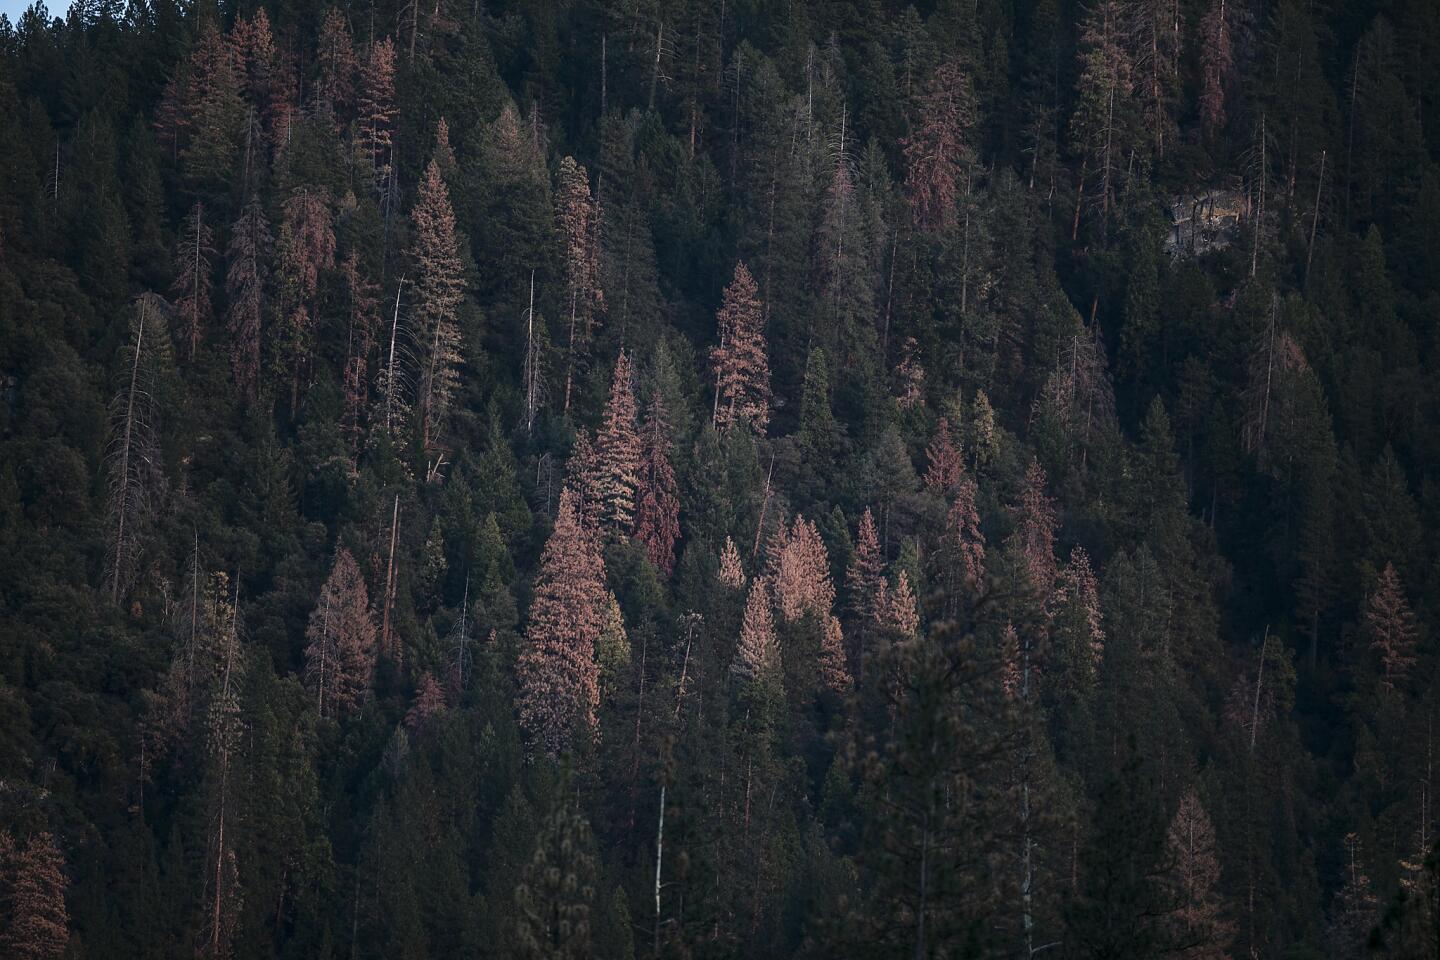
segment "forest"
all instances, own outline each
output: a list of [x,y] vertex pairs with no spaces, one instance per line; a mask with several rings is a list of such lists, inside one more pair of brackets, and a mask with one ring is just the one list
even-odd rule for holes
[[1440,957],[1440,824],[1434,799],[1440,691],[1440,2],[1426,0],[347,0],[81,0],[0,19],[0,956],[22,960],[929,958],[1276,960]]

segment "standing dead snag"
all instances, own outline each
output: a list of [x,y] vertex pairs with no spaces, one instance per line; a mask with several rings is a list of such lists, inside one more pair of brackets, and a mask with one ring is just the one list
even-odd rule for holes
[[147,294],[136,300],[133,338],[126,354],[126,380],[111,405],[112,437],[107,454],[109,495],[107,529],[106,581],[111,601],[117,603],[132,584],[138,567],[140,533],[151,518],[152,500],[163,482],[158,445],[158,407],[153,391],[155,373],[168,347],[163,333],[165,304],[156,296]]

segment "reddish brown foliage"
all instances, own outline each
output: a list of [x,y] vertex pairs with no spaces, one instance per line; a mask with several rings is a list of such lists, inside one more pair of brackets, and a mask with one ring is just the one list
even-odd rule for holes
[[957,485],[955,498],[947,514],[942,547],[947,576],[952,592],[959,586],[972,593],[979,591],[985,576],[985,537],[981,530],[975,500],[977,488],[973,480],[966,478]]
[[750,684],[777,679],[780,664],[778,647],[771,610],[769,583],[766,578],[759,578],[752,586],[748,595],[735,656],[730,668],[731,674]]
[[0,872],[7,888],[8,923],[0,935],[0,946],[4,956],[18,960],[57,960],[64,952],[69,939],[69,920],[65,899],[68,883],[64,874],[64,859],[51,834],[43,832],[33,836],[22,846],[15,844],[7,834],[0,833]]
[[555,527],[544,549],[526,629],[526,644],[517,666],[520,684],[519,703],[521,723],[533,745],[555,756],[565,750],[576,736],[595,736],[599,695],[599,672],[595,646],[600,633],[607,595],[603,562],[597,544],[581,522],[572,493],[567,488],[561,495]]
[[308,625],[305,672],[306,686],[315,698],[318,712],[325,717],[335,716],[356,707],[368,691],[376,656],[376,629],[371,612],[366,585],[358,565],[349,551],[342,547],[338,551],[330,574],[322,588]]
[[769,416],[770,393],[768,360],[763,330],[764,317],[755,282],[743,262],[737,264],[732,282],[724,291],[722,305],[717,315],[719,343],[710,353],[716,380],[714,423],[723,430],[738,422],[744,422],[759,435],[763,435]]
[[319,34],[317,57],[319,73],[314,93],[316,98],[333,112],[337,127],[343,125],[354,100],[354,90],[357,65],[349,29],[344,16],[338,9],[331,8],[327,13]]
[[894,588],[883,581],[878,605],[879,620],[887,626],[908,637],[917,637],[919,630],[919,616],[916,603],[916,597],[910,584],[908,574],[902,569],[898,574]]
[[945,496],[963,476],[964,468],[961,456],[953,441],[948,420],[943,417],[938,421],[935,435],[926,451],[928,465],[924,480],[925,486],[934,493]]
[[599,279],[600,249],[599,241],[600,215],[598,203],[591,198],[587,171],[570,156],[561,159],[556,186],[556,219],[565,261],[567,290],[570,300],[570,313],[564,410],[569,409],[572,382],[577,371],[584,368],[596,313],[604,309],[604,298]]
[[1184,794],[1168,832],[1167,844],[1172,864],[1170,880],[1179,902],[1173,920],[1178,928],[1177,942],[1186,945],[1178,954],[1186,960],[1224,960],[1233,932],[1233,926],[1223,918],[1223,907],[1218,890],[1222,878],[1215,848],[1215,833],[1209,817],[1193,787]]
[[362,66],[358,112],[358,121],[365,155],[377,171],[387,165],[392,143],[392,135],[397,109],[395,103],[395,49],[391,39],[386,37],[372,44],[369,55]]
[[1073,548],[1068,562],[1060,572],[1052,605],[1056,607],[1068,603],[1075,604],[1083,620],[1092,669],[1098,669],[1103,654],[1105,638],[1102,622],[1097,579],[1085,550],[1078,545]]
[[423,730],[433,719],[446,709],[446,695],[444,689],[431,672],[426,671],[417,685],[415,702],[407,713],[405,719],[405,726],[413,731]]
[[675,544],[680,534],[678,485],[669,457],[670,446],[669,427],[662,398],[657,391],[650,404],[642,430],[642,448],[635,529],[635,539],[643,545],[650,560],[667,578],[673,571],[675,560]]
[[1403,682],[1409,669],[1416,662],[1415,649],[1417,638],[1415,619],[1404,594],[1397,572],[1391,562],[1387,564],[1375,588],[1369,596],[1364,617],[1371,648],[1379,652],[1382,668],[1381,685],[1387,689],[1392,689]]
[[1054,583],[1056,565],[1053,550],[1054,537],[1058,524],[1053,501],[1045,492],[1046,477],[1037,460],[1032,460],[1023,480],[1018,501],[1010,508],[1015,526],[1011,539],[1018,547],[1025,560],[1032,586],[1042,598],[1048,596]]
[[951,222],[957,194],[972,158],[967,139],[975,114],[974,96],[969,77],[957,62],[951,60],[937,68],[925,93],[920,97],[913,132],[902,141],[906,165],[905,188],[916,226],[924,230],[942,229]]

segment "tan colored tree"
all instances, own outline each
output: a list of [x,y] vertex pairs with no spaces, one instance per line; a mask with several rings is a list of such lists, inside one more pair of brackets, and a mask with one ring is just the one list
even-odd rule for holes
[[878,534],[871,510],[867,507],[862,515],[858,528],[854,555],[846,573],[846,584],[850,609],[859,623],[867,625],[878,620],[880,595],[884,584],[884,562],[879,544]]
[[719,343],[710,353],[716,381],[713,421],[719,429],[726,430],[735,423],[743,422],[762,437],[769,419],[770,391],[767,351],[763,331],[764,317],[757,286],[745,264],[737,263],[732,282],[723,293],[722,305],[717,315]]
[[1403,683],[1410,667],[1416,662],[1415,650],[1417,639],[1416,623],[1393,563],[1387,563],[1374,590],[1369,594],[1364,620],[1371,648],[1379,653],[1382,667],[1381,685],[1388,690],[1392,690]]
[[0,934],[0,953],[15,960],[59,960],[69,940],[69,918],[65,900],[68,883],[64,873],[65,861],[51,833],[43,832],[30,837],[23,847],[15,844],[7,834],[0,834],[0,874],[4,874],[9,921]]
[[334,717],[356,707],[368,692],[375,663],[377,635],[365,582],[358,565],[349,551],[342,547],[337,550],[332,570],[323,586],[308,625],[305,672],[306,684],[322,717]]
[[1171,867],[1169,880],[1178,902],[1173,919],[1176,929],[1175,940],[1181,947],[1178,955],[1186,960],[1226,960],[1234,926],[1224,917],[1224,908],[1219,891],[1221,877],[1213,825],[1193,787],[1183,795],[1166,837]]
[[926,452],[928,464],[924,479],[926,488],[941,496],[947,495],[953,486],[960,481],[964,472],[963,461],[952,437],[949,422],[942,416],[937,423],[935,436],[927,447]]
[[1025,560],[1032,586],[1041,598],[1047,597],[1052,590],[1056,573],[1056,562],[1054,556],[1054,538],[1058,525],[1054,503],[1045,491],[1046,475],[1037,460],[1032,459],[1022,483],[1019,498],[1010,510],[1014,523],[1014,531],[1010,539],[1016,544]]
[[392,39],[387,36],[373,43],[368,56],[360,67],[360,91],[358,101],[358,117],[362,148],[377,175],[377,179],[383,179],[380,172],[389,165],[395,119],[398,113],[395,102],[395,49]]
[[967,139],[976,114],[975,97],[968,74],[954,59],[937,67],[917,102],[912,133],[902,140],[906,169],[905,189],[915,225],[922,230],[941,230],[952,222],[956,199],[974,154]]
[[721,555],[718,576],[719,581],[726,586],[736,590],[740,589],[745,585],[746,579],[739,551],[731,537],[727,536]]
[[608,596],[603,561],[594,538],[586,530],[577,511],[574,496],[568,488],[561,493],[555,527],[543,551],[533,600],[528,616],[525,647],[517,665],[520,686],[519,705],[521,724],[533,746],[555,757],[567,749],[576,736],[593,737],[596,731],[599,699],[599,666],[595,652]]

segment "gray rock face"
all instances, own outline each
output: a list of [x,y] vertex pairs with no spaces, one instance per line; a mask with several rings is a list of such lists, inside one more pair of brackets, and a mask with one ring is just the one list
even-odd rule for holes
[[1225,248],[1235,241],[1249,211],[1248,197],[1239,192],[1214,188],[1208,188],[1195,192],[1173,197],[1170,205],[1172,228],[1165,242],[1166,253],[1175,258],[1194,256]]

